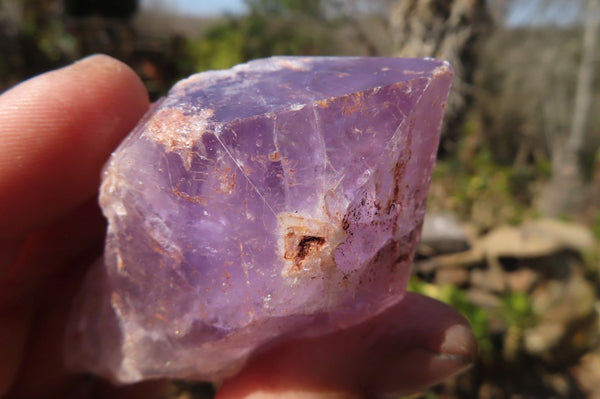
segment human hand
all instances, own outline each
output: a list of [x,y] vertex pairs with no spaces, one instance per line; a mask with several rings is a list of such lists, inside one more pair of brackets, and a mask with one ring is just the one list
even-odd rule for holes
[[[0,96],[0,264],[0,397],[63,397],[76,394],[82,378],[65,369],[62,360],[63,332],[71,301],[88,266],[101,252],[105,223],[95,202],[101,167],[111,152],[138,121],[149,105],[147,94],[139,78],[124,64],[105,56],[95,56],[27,81]],[[400,304],[362,325],[321,337],[287,342],[252,359],[240,374],[224,382],[217,395],[217,399],[321,399],[373,398],[383,394],[404,394],[426,387],[469,366],[476,351],[474,340],[467,323],[456,311],[434,300],[415,294],[408,294]],[[158,398],[167,396],[167,384],[157,381],[121,388],[99,387],[93,396]]]

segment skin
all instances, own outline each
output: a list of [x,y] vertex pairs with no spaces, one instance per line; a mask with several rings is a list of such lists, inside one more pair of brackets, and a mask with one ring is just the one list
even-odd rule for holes
[[[2,94],[0,98],[0,253],[0,398],[77,397],[86,387],[84,377],[64,368],[62,357],[62,335],[70,303],[89,264],[101,253],[105,222],[96,203],[101,168],[111,152],[134,126],[149,106],[148,96],[140,79],[125,64],[106,56],[91,56],[67,67],[35,77]],[[454,310],[439,302],[416,294],[408,294],[400,304],[362,325],[322,337],[286,342],[254,357],[239,374],[223,382],[217,399],[321,399],[377,398],[417,391],[468,367],[476,353],[475,341],[466,321]],[[107,383],[95,383],[93,398],[162,398],[169,393],[169,384],[164,381],[153,381],[125,387],[114,387]]]

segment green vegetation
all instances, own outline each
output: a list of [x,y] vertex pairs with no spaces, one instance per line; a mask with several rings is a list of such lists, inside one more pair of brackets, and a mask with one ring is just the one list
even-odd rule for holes
[[522,329],[533,326],[536,320],[530,296],[526,294],[517,292],[510,292],[501,297],[501,304],[499,310],[499,314],[507,326]]
[[235,19],[228,22],[211,27],[206,33],[201,40],[188,40],[186,44],[188,68],[193,71],[197,71],[217,69],[225,69],[244,61],[243,52],[244,33],[236,26],[239,24]]
[[471,168],[465,169],[458,160],[446,159],[440,161],[434,170],[433,177],[433,182],[441,188],[445,194],[442,198],[434,196],[429,197],[429,210],[451,210],[465,220],[472,220],[481,228],[486,229],[505,223],[517,224],[527,217],[534,216],[536,211],[531,206],[534,193],[536,180],[541,178],[546,172],[541,168],[528,167],[516,168],[499,164],[493,161],[489,150],[483,149],[475,155]]
[[593,222],[593,231],[596,238],[600,241],[600,211],[599,211],[594,215]]
[[279,0],[247,0],[247,6],[250,11],[246,16],[238,18],[228,18],[211,26],[201,37],[188,39],[187,44],[189,62],[195,71],[214,69],[223,69],[248,60],[276,55],[292,55],[297,54],[310,55],[333,54],[339,53],[342,47],[335,32],[330,29],[336,25],[335,21],[327,19],[324,14],[323,3],[318,1]]

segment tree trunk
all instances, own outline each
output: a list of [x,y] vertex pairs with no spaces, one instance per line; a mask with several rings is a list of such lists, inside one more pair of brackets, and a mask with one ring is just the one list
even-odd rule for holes
[[549,184],[544,193],[541,204],[542,210],[547,216],[557,216],[563,214],[577,212],[583,204],[584,187],[580,159],[581,150],[584,144],[589,111],[592,100],[595,58],[595,51],[598,40],[598,30],[600,23],[600,0],[587,0],[586,19],[583,38],[582,55],[578,74],[576,91],[570,131],[568,137],[558,137],[552,145],[552,175]]
[[442,149],[452,153],[460,132],[464,116],[471,94],[471,90],[477,59],[476,45],[477,39],[490,25],[491,20],[485,0],[396,0],[389,3],[390,11],[390,28],[396,56],[425,57],[433,57],[448,60],[454,69],[455,77],[452,91],[448,100],[445,119],[446,124],[445,135],[442,140]]

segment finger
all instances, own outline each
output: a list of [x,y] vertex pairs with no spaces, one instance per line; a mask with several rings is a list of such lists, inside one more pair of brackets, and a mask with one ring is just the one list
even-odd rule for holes
[[79,281],[77,268],[72,268],[54,276],[50,276],[41,284],[37,288],[35,294],[39,300],[35,309],[35,316],[29,329],[27,344],[16,358],[21,360],[21,367],[15,367],[18,374],[11,383],[8,397],[23,398],[61,397],[60,393],[67,392],[74,381],[74,377],[67,373],[62,358],[64,326],[71,306],[72,295]]
[[[16,262],[0,276],[0,317],[6,323],[0,323],[0,336],[6,338],[1,342],[10,342],[3,351],[0,344],[0,395],[11,387],[19,392],[15,397],[44,397],[39,394],[25,395],[22,391],[60,392],[60,388],[67,385],[72,379],[65,370],[62,359],[62,337],[67,313],[70,308],[73,294],[86,265],[100,254],[103,233],[105,224],[95,202],[89,201],[60,221],[29,235]],[[8,368],[11,373],[1,373],[2,368]],[[16,378],[18,374],[21,384]],[[31,315],[37,316],[32,320]]]
[[[40,342],[39,337],[52,336],[52,331],[63,329],[43,328],[44,332],[33,329],[36,334],[30,334],[35,299],[41,281],[50,274],[58,271],[58,265],[70,263],[87,252],[101,236],[103,224],[92,198],[97,188],[101,166],[112,150],[137,121],[148,106],[148,99],[142,84],[132,71],[122,63],[105,56],[96,56],[57,71],[51,72],[25,82],[0,96],[0,224],[0,282],[0,316],[7,322],[0,324],[6,327],[0,334],[6,338],[3,342],[11,342],[0,358],[0,397],[14,383],[17,375],[30,367],[25,355],[25,343]],[[57,363],[52,367],[46,367],[42,374],[47,381],[64,376],[49,346],[42,352],[43,360]],[[36,298],[52,307],[54,295]],[[54,307],[51,314],[62,314]],[[11,373],[1,372],[7,366]]]
[[254,358],[239,375],[225,382],[218,394],[217,399],[269,399],[274,398],[297,399],[337,399],[372,398],[387,394],[407,394],[426,387],[468,367],[475,355],[476,345],[467,322],[457,311],[442,303],[420,295],[409,293],[402,302],[373,319],[358,326],[317,338],[296,340],[282,345]]
[[100,212],[96,199],[91,199],[55,223],[29,234],[17,248],[19,253],[11,263],[0,269],[0,311],[20,304],[24,298],[32,298],[36,297],[39,284],[68,266],[85,263],[81,261],[81,257],[91,253],[97,256],[106,230],[106,223]]
[[0,238],[16,237],[45,224],[67,213],[93,195],[99,184],[100,169],[110,153],[122,139],[134,126],[148,107],[148,96],[140,80],[131,69],[124,64],[107,56],[92,56],[70,66],[44,74],[23,83],[0,96],[0,193]]
[[22,352],[27,342],[28,334],[31,322],[31,306],[24,304],[23,306],[17,307],[8,312],[0,312],[0,343],[0,398],[4,395],[10,387],[16,378],[22,364]]

